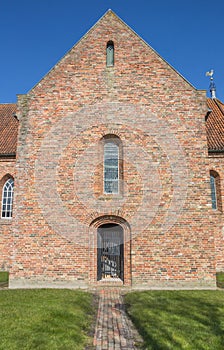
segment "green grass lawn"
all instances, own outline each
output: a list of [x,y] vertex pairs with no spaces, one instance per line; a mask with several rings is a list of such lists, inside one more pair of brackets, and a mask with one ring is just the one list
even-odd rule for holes
[[216,275],[217,285],[219,288],[224,288],[224,272],[218,272]]
[[0,350],[33,350],[37,349],[42,350],[59,350],[85,349],[85,346],[92,344],[92,337],[90,333],[93,327],[96,309],[94,306],[94,298],[90,293],[74,290],[60,290],[47,289],[43,290],[0,290]]
[[0,271],[0,287],[4,287],[8,286],[9,273],[8,272]]
[[140,333],[144,339],[144,349],[165,350],[170,349],[175,350],[224,350],[224,291],[216,291],[154,291],[132,292],[125,295],[125,300],[127,311]]

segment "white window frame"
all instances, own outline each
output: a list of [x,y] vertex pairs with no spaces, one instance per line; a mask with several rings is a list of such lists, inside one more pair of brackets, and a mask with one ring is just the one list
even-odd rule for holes
[[12,218],[13,202],[14,186],[14,182],[12,178],[9,178],[5,183],[2,190],[2,199],[1,214],[1,218],[4,219],[10,219]]

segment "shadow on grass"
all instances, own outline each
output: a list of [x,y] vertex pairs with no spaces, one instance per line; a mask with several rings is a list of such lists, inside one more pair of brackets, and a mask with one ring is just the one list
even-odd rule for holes
[[81,350],[92,344],[91,329],[92,325],[96,316],[96,312],[93,295],[84,291],[74,290],[43,290],[2,290],[0,294],[0,304],[2,309],[1,320],[1,333],[0,350],[13,350],[17,349],[30,350],[38,349],[41,350],[67,350],[74,349]]
[[7,288],[8,286],[9,277],[9,273],[5,271],[0,271],[0,288]]
[[146,292],[137,292],[131,293],[125,296],[127,311],[145,341],[144,349],[153,349],[157,350],[176,349],[180,350],[185,349],[206,350],[204,349],[219,350],[224,349],[224,295],[222,291],[150,291]]
[[216,283],[218,288],[224,289],[224,272],[217,272],[216,275]]

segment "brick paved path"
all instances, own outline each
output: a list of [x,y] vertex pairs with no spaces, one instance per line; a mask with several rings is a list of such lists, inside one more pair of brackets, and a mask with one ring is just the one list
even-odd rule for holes
[[130,320],[125,313],[121,294],[119,288],[107,288],[99,291],[99,303],[97,319],[96,328],[95,327],[94,345],[97,350],[116,350],[120,349],[127,350],[138,349],[136,341],[140,344],[141,339]]

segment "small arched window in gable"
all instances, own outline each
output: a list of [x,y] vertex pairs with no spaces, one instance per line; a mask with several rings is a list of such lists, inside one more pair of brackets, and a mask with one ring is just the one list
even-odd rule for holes
[[1,217],[4,218],[11,218],[12,216],[13,198],[14,186],[14,182],[12,178],[9,178],[5,183],[3,187],[2,194],[2,204]]
[[221,211],[222,209],[221,193],[220,186],[220,178],[218,173],[214,171],[210,171],[210,181],[211,193],[211,197],[212,209],[217,209]]
[[115,66],[114,65],[114,45],[113,41],[109,41],[107,44],[106,53],[106,63],[107,67]]

